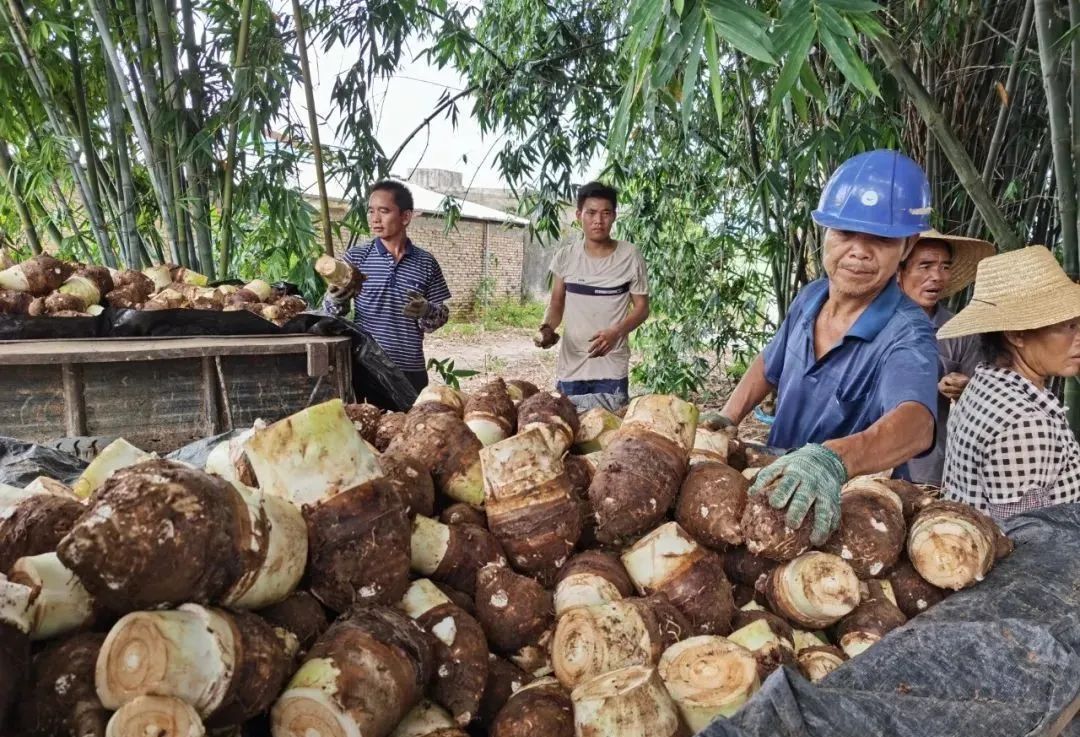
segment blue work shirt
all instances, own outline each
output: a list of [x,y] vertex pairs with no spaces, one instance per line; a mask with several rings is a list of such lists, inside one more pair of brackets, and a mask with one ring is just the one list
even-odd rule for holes
[[937,419],[938,349],[932,325],[925,312],[906,296],[894,279],[861,314],[842,339],[818,360],[815,355],[813,325],[828,296],[828,280],[822,279],[807,285],[794,301],[778,332],[763,352],[766,380],[778,389],[775,419],[769,438],[769,445],[790,449],[852,435],[865,430],[901,403],[913,401],[922,404]]
[[[425,371],[423,333],[439,326],[425,324],[429,318],[413,319],[402,314],[410,291],[419,292],[435,307],[446,303],[451,296],[439,264],[433,255],[408,240],[401,260],[397,261],[377,237],[369,243],[348,249],[340,258],[361,271],[367,278],[354,300],[354,314],[357,325],[374,339],[389,357],[404,371]],[[347,311],[327,298],[324,302],[324,309],[328,314],[341,315]],[[444,309],[439,315],[440,325],[446,321]]]

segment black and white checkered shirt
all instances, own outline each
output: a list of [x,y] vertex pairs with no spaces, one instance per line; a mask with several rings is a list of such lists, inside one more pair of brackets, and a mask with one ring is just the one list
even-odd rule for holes
[[1014,371],[981,363],[949,415],[947,452],[943,483],[946,498],[967,503],[1000,520],[1021,512],[1062,503],[1080,501],[1080,446],[1069,427],[1063,407],[1051,392],[1041,389]]

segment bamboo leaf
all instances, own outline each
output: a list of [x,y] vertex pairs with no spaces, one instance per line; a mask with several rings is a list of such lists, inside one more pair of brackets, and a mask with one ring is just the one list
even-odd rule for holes
[[709,78],[710,90],[716,115],[718,126],[723,126],[723,118],[724,104],[722,80],[720,76],[719,54],[716,31],[710,20],[706,18],[705,25],[705,46],[709,69]]
[[827,98],[825,91],[812,68],[809,64],[804,64],[800,70],[799,75],[800,83],[803,89],[821,103],[825,103]]
[[770,105],[774,107],[785,97],[792,88],[806,62],[807,57],[815,36],[815,29],[812,24],[806,23],[794,39],[783,67],[770,96]]
[[777,62],[773,55],[770,41],[765,31],[768,19],[752,10],[737,0],[709,0],[706,10],[717,33],[733,47],[753,58],[774,66]]
[[818,15],[824,27],[836,36],[849,39],[854,39],[856,35],[855,31],[851,24],[834,9],[826,5],[823,5],[818,7]]
[[694,111],[694,104],[699,81],[698,73],[702,56],[706,24],[700,21],[697,25],[697,33],[690,47],[688,60],[684,75],[681,98],[681,120],[684,131],[689,130],[690,120]]
[[841,11],[864,13],[870,13],[883,12],[884,8],[877,3],[870,0],[821,0],[824,4]]
[[821,27],[819,31],[819,36],[830,57],[847,80],[861,91],[876,96],[880,96],[880,92],[870,73],[852,46],[843,39],[839,39],[826,27]]

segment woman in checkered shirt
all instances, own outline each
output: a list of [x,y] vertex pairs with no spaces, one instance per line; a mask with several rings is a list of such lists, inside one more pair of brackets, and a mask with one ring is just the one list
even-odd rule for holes
[[939,330],[940,339],[980,334],[988,363],[981,364],[949,415],[947,450],[943,482],[946,498],[967,503],[1000,520],[1025,511],[1080,500],[1080,447],[1068,424],[1064,408],[1046,385],[1050,377],[1074,377],[1080,374],[1080,286],[1072,283],[1046,247],[1034,246],[983,260],[979,265],[972,302]]

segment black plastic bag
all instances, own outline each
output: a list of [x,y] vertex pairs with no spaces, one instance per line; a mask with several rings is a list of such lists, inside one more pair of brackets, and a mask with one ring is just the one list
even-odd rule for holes
[[862,655],[852,659],[817,684],[811,684],[793,669],[776,670],[748,703],[730,719],[717,719],[699,734],[705,737],[761,737],[777,735],[804,735],[808,737],[864,737],[869,734],[896,737],[1043,737],[1057,734],[1071,715],[1070,706],[1080,702],[1080,504],[1066,504],[1010,518],[1003,527],[1017,546],[1014,554],[999,563],[980,584],[955,594],[889,635]]
[[23,488],[39,476],[46,476],[69,485],[73,484],[88,464],[75,456],[37,444],[8,437],[0,437],[0,483]]
[[109,309],[103,314],[107,321],[109,337],[153,337],[272,335],[282,333],[281,328],[259,316],[245,310],[227,312],[211,310],[175,309],[145,311],[126,309]]
[[204,468],[209,453],[220,443],[233,438],[245,431],[245,429],[237,429],[192,442],[173,451],[165,457],[169,459],[190,464],[199,468]]
[[32,317],[24,315],[0,315],[0,340],[86,339],[100,337],[107,333],[107,321],[104,314],[94,317],[60,317],[46,316]]

